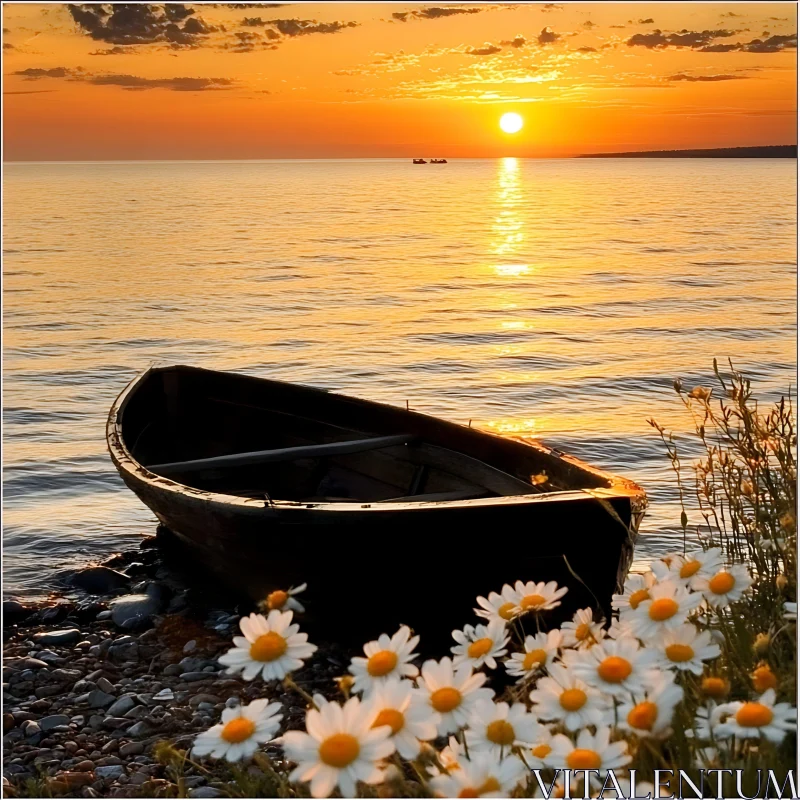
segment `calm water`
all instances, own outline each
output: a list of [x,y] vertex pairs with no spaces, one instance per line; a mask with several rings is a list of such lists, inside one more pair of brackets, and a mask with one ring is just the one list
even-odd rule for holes
[[677,429],[685,424],[671,381],[707,384],[712,357],[733,358],[769,397],[795,384],[795,161],[737,160],[505,160],[460,161],[425,168],[398,161],[44,164],[5,167],[4,312],[4,536],[6,593],[42,594],[57,571],[135,544],[155,519],[120,482],[105,450],[104,423],[110,403],[137,371],[153,363],[182,362],[313,384],[482,426],[497,432],[540,436],[553,445],[641,482],[652,499],[637,553],[640,562],[675,545],[679,517],[667,462],[645,419],[652,416]]

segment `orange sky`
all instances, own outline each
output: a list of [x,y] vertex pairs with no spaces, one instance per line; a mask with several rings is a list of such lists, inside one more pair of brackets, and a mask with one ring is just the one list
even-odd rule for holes
[[[4,160],[69,160],[189,158],[567,156],[586,152],[796,143],[796,7],[795,3],[485,4],[338,3],[138,5],[133,9],[9,3],[4,4]],[[515,136],[501,133],[497,119],[506,111],[518,111],[526,122]]]

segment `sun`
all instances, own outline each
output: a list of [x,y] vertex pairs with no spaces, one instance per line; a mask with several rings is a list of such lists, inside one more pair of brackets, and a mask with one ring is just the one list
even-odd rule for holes
[[502,115],[499,122],[500,128],[506,133],[512,134],[518,132],[522,129],[524,122],[522,117],[517,113],[513,112],[509,112]]

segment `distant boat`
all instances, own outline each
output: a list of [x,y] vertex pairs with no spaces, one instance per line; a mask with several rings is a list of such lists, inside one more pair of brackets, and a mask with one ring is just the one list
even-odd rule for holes
[[429,163],[434,164],[446,164],[448,160],[444,159],[431,159]]
[[425,164],[427,163],[425,160],[420,158],[421,159],[413,159],[413,164]]

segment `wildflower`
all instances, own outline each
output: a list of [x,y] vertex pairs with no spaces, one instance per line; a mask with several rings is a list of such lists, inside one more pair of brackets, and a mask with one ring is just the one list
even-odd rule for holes
[[441,716],[437,727],[439,736],[455,732],[468,723],[468,718],[476,703],[483,698],[492,698],[493,690],[481,688],[487,677],[482,673],[473,673],[472,667],[465,663],[456,668],[449,657],[443,657],[441,661],[429,660],[423,663],[418,690],[429,706]]
[[515,591],[509,584],[503,586],[500,594],[493,592],[489,594],[488,598],[478,597],[477,602],[481,609],[474,609],[477,615],[489,620],[498,619],[507,622],[514,618],[518,611],[518,603],[520,598]]
[[419,641],[419,636],[412,636],[409,626],[402,626],[391,638],[386,634],[382,634],[378,639],[365,644],[363,649],[366,657],[352,657],[349,670],[355,677],[353,692],[368,692],[391,678],[415,677],[420,670],[409,662],[417,656],[413,651]]
[[719,700],[727,696],[730,691],[730,682],[723,677],[711,675],[704,677],[701,683],[701,692],[707,697],[717,700]]
[[372,728],[389,725],[391,732],[391,737],[398,752],[405,759],[414,760],[420,753],[421,747],[420,740],[428,741],[436,738],[438,716],[431,708],[422,702],[411,681],[394,678],[375,688],[369,699],[370,713],[373,717]]
[[561,604],[560,599],[568,592],[566,587],[559,588],[555,581],[537,583],[517,581],[514,588],[520,597],[518,604],[520,615],[531,612],[537,613],[555,608]]
[[287,731],[283,737],[283,747],[287,758],[298,764],[289,776],[292,782],[310,782],[311,796],[318,798],[330,796],[337,785],[343,797],[355,797],[357,781],[372,784],[383,782],[385,776],[380,767],[381,760],[391,755],[395,749],[389,726],[372,727],[371,711],[356,697],[352,697],[342,706],[335,702],[328,702],[318,694],[314,699],[317,708],[309,709],[306,716],[307,731]]
[[510,706],[506,702],[495,703],[490,700],[480,700],[474,707],[469,719],[469,726],[465,732],[467,747],[470,753],[481,751],[488,751],[498,758],[510,753],[511,748],[534,740],[538,727],[535,717],[527,711],[524,703],[515,703]]
[[613,618],[606,632],[607,638],[615,639],[630,638],[636,638],[632,632],[631,627],[630,619],[621,620],[617,618]]
[[765,692],[769,689],[776,689],[778,685],[778,679],[768,664],[763,663],[758,665],[754,672],[750,675],[755,691],[761,694]]
[[718,705],[710,701],[706,706],[698,706],[692,728],[685,731],[686,737],[704,740],[716,740],[718,747],[722,744],[721,740],[729,738],[731,734],[720,730],[720,725],[726,720],[729,715],[726,704]]
[[753,649],[756,654],[762,655],[768,651],[771,642],[771,638],[768,633],[761,632],[756,636],[753,645]]
[[501,760],[487,752],[474,753],[468,761],[464,756],[459,758],[459,768],[430,779],[431,786],[437,796],[446,798],[461,797],[507,797],[526,778],[527,770],[523,762],[515,756],[508,756]]
[[680,671],[689,671],[697,675],[701,675],[703,670],[703,662],[715,658],[720,655],[720,646],[712,642],[711,634],[707,631],[699,631],[693,624],[684,624],[679,628],[666,632],[650,641],[648,645],[658,656],[654,666],[658,668],[673,669]]
[[571,621],[566,622],[560,627],[563,638],[562,646],[583,649],[593,646],[605,636],[603,621],[595,622],[591,608],[577,610]]
[[647,683],[654,677],[652,667],[657,657],[653,650],[642,648],[634,638],[621,638],[616,640],[605,639],[593,648],[582,651],[566,651],[565,655],[572,654],[567,662],[576,677],[592,687],[617,697],[630,693],[644,692]]
[[617,710],[620,720],[619,727],[642,737],[646,737],[662,735],[668,732],[675,708],[683,696],[683,689],[672,681],[671,676],[665,676],[655,685],[647,689],[645,693],[631,696],[631,700],[624,701]]
[[683,583],[695,589],[698,579],[711,577],[723,568],[722,548],[711,548],[707,550],[699,549],[683,555],[677,555],[673,557],[669,566],[660,580],[670,580],[677,583]]
[[192,751],[195,756],[209,755],[214,758],[224,758],[230,762],[234,762],[251,757],[262,743],[272,740],[277,732],[283,715],[278,713],[282,708],[280,703],[270,703],[265,699],[256,699],[248,705],[223,709],[220,723],[197,736]]
[[266,611],[277,610],[283,611],[290,610],[301,613],[305,611],[304,606],[294,597],[307,589],[307,583],[304,583],[299,586],[284,590],[279,589],[271,592],[263,602],[262,605]]
[[[444,770],[449,772],[457,769],[461,769],[461,757],[465,754],[465,750],[463,746],[452,734],[448,739],[448,745],[444,747],[438,755],[438,762]],[[431,765],[428,769],[429,774],[433,776],[441,774],[441,770]]]
[[303,666],[304,660],[310,657],[317,649],[315,645],[308,643],[307,634],[299,632],[299,626],[292,623],[293,612],[272,610],[266,618],[259,614],[253,614],[240,620],[240,628],[244,636],[233,638],[234,647],[218,658],[220,663],[228,667],[227,672],[234,674],[241,671],[244,680],[252,680],[260,673],[264,681],[282,679],[289,673]]
[[574,731],[586,725],[605,725],[611,722],[609,702],[600,692],[590,687],[569,669],[557,663],[551,669],[549,676],[538,679],[535,690],[530,692],[533,713],[541,720],[556,721],[563,723],[567,730]]
[[562,641],[562,633],[557,629],[553,629],[545,633],[539,633],[534,636],[526,636],[524,643],[524,653],[512,653],[510,657],[504,664],[509,675],[517,677],[520,684],[540,670],[546,670],[556,656]]
[[745,565],[734,565],[729,568],[720,571],[708,579],[698,581],[697,590],[701,592],[710,605],[716,607],[726,606],[730,603],[740,599],[752,582]]
[[635,610],[630,613],[629,619],[632,632],[640,639],[647,640],[679,627],[686,621],[688,614],[702,602],[702,595],[687,590],[684,586],[671,582],[665,582],[654,585],[650,590],[651,599],[643,600]]
[[656,576],[651,572],[641,574],[630,574],[625,582],[623,593],[612,595],[612,607],[620,612],[620,620],[624,620],[632,611],[636,610],[641,602],[650,598],[650,590],[657,581]]
[[785,738],[787,732],[796,730],[797,710],[788,703],[775,703],[775,689],[768,689],[757,701],[741,702],[732,702],[725,705],[725,710],[729,715],[725,722],[721,723],[717,731],[718,735],[733,735],[740,739],[763,737],[772,742],[779,743]]
[[608,770],[620,768],[631,761],[626,741],[610,742],[611,729],[606,726],[599,726],[594,735],[587,729],[580,730],[575,744],[564,734],[556,734],[552,740],[552,751],[547,760],[549,765],[554,768],[576,770],[598,770],[602,779]]
[[335,677],[334,679],[340,692],[347,698],[352,690],[355,680],[353,676],[349,674]]
[[792,621],[797,621],[797,602],[785,602],[783,607],[784,611],[784,619]]
[[552,734],[546,726],[541,725],[535,738],[525,754],[525,759],[530,769],[544,769],[546,765],[545,761],[552,750]]
[[505,623],[501,620],[491,620],[488,625],[466,625],[463,631],[455,630],[451,633],[457,644],[450,649],[454,656],[453,661],[454,665],[458,666],[463,663],[469,663],[474,669],[478,669],[484,665],[491,669],[495,669],[497,665],[496,659],[505,655],[507,651],[506,646],[510,638],[505,634]]

